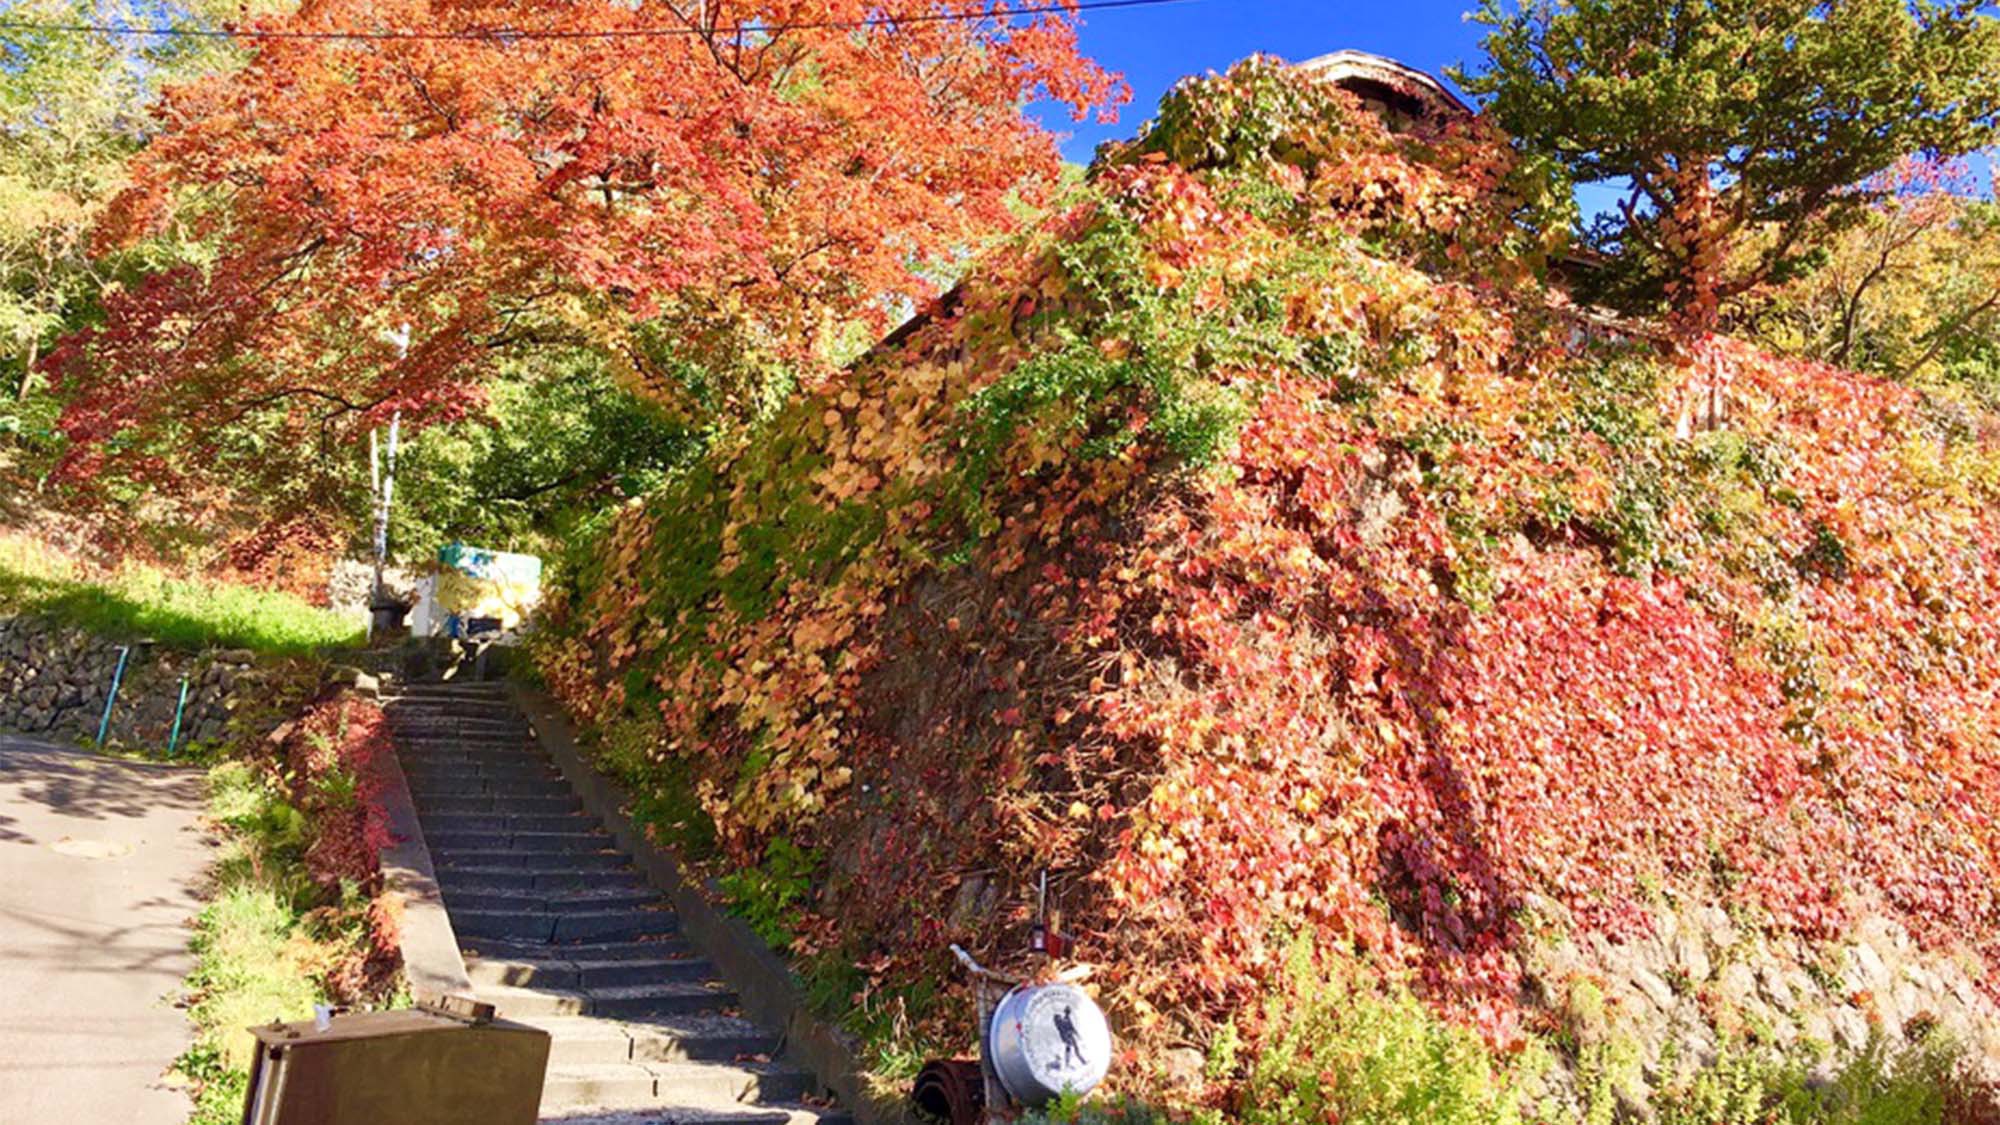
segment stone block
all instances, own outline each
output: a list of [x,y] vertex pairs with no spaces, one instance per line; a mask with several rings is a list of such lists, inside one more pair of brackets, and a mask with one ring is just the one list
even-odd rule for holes
[[1676,998],[1672,989],[1662,977],[1649,969],[1640,967],[1633,970],[1629,975],[1629,979],[1652,1003],[1661,1012],[1671,1012],[1676,1002]]
[[1849,1051],[1859,1051],[1865,1047],[1869,1039],[1870,1023],[1863,1013],[1851,1005],[1841,1005],[1832,1009],[1827,1016],[1832,1032],[1834,1045]]
[[1743,1008],[1756,1000],[1758,989],[1757,973],[1747,964],[1740,962],[1732,962],[1723,966],[1716,978],[1716,995],[1731,1007]]
[[1864,941],[1849,947],[1844,962],[1846,973],[1846,985],[1851,989],[1863,988],[1871,990],[1878,990],[1890,983],[1889,970],[1876,950]]
[[1682,929],[1675,938],[1673,945],[1673,967],[1683,974],[1689,982],[1697,984],[1705,982],[1709,979],[1712,969],[1705,942],[1699,934],[1689,929]]

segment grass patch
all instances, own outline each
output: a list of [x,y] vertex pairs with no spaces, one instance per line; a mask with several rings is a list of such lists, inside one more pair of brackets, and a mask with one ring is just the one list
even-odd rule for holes
[[214,767],[208,775],[210,816],[219,826],[224,840],[212,872],[213,886],[209,903],[198,915],[191,947],[197,965],[186,981],[189,1019],[196,1025],[196,1041],[174,1066],[192,1087],[196,1103],[189,1125],[233,1125],[240,1120],[254,1042],[247,1028],[276,1020],[293,1021],[311,1017],[313,1004],[327,1001],[326,974],[366,937],[352,922],[359,912],[352,889],[343,887],[338,908],[330,911],[308,874],[305,858],[309,837],[307,818],[265,777],[247,763],[233,760]]
[[213,870],[214,896],[197,917],[191,948],[197,965],[186,981],[190,998],[189,1017],[198,1030],[195,1043],[175,1065],[191,1081],[197,1098],[191,1125],[218,1125],[239,1120],[254,1043],[246,1028],[276,1019],[295,1020],[311,1016],[312,1005],[325,999],[313,972],[317,958],[302,922],[304,817],[242,762],[230,762],[214,767],[209,773],[209,813],[223,831],[223,845]]
[[1834,1056],[1808,1043],[1786,1050],[1741,1039],[1724,1040],[1715,1058],[1683,1068],[1670,1047],[1658,1066],[1667,1076],[1646,1096],[1644,1109],[1623,1105],[1600,1079],[1604,1060],[1582,1064],[1575,1076],[1582,1104],[1560,1097],[1550,1078],[1559,1047],[1537,1035],[1525,1050],[1503,1059],[1470,1031],[1445,1022],[1401,985],[1377,978],[1361,961],[1313,958],[1309,944],[1293,944],[1284,971],[1257,1017],[1266,1031],[1254,1054],[1242,1051],[1232,1023],[1210,1048],[1210,1077],[1240,1077],[1232,1107],[1174,1111],[1123,1098],[1068,1096],[1021,1119],[1022,1125],[1496,1125],[1641,1125],[1993,1125],[2000,1117],[1993,1089],[1978,1077],[1963,1046],[1935,1029],[1914,1042],[1891,1041],[1879,1033],[1861,1050]]
[[310,1017],[313,1005],[325,999],[312,974],[311,942],[297,940],[298,918],[280,892],[269,887],[239,885],[226,888],[199,916],[193,949],[199,965],[187,982],[198,998],[188,1013],[200,1030],[195,1044],[175,1065],[193,1084],[197,1099],[191,1125],[226,1125],[240,1120],[254,1042],[246,1028],[278,1019],[289,1021]]
[[114,639],[148,638],[164,646],[192,650],[215,647],[242,648],[261,653],[294,654],[361,643],[363,623],[311,606],[295,596],[233,584],[176,578],[151,567],[129,566],[107,576],[94,577],[30,539],[0,537],[0,613],[32,613]]

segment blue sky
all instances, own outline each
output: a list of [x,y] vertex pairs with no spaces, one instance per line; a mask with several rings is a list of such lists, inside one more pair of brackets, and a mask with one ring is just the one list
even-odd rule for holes
[[1098,141],[1129,136],[1151,115],[1160,97],[1179,77],[1221,69],[1259,50],[1297,61],[1344,48],[1372,51],[1437,74],[1449,63],[1477,61],[1480,26],[1464,23],[1461,16],[1475,0],[1399,0],[1393,3],[1345,2],[1341,0],[1191,0],[1181,4],[1085,12],[1080,33],[1082,49],[1102,64],[1125,75],[1134,95],[1115,126],[1070,122],[1066,111],[1044,112],[1041,119],[1051,129],[1068,136],[1063,149],[1068,159],[1087,164]]
[[[1222,69],[1259,50],[1297,62],[1339,49],[1358,49],[1385,55],[1443,78],[1442,69],[1455,63],[1477,64],[1482,57],[1478,44],[1485,29],[1462,18],[1478,0],[1189,0],[1157,6],[1084,12],[1080,38],[1083,51],[1110,69],[1124,73],[1134,95],[1115,125],[1070,122],[1067,110],[1044,108],[1037,114],[1046,126],[1064,137],[1063,151],[1068,160],[1087,164],[1100,140],[1129,137],[1150,117],[1162,94],[1180,77]],[[1616,194],[1604,186],[1579,190],[1579,201],[1588,214],[1611,205]],[[1986,182],[1986,160],[1974,160],[1982,184]]]

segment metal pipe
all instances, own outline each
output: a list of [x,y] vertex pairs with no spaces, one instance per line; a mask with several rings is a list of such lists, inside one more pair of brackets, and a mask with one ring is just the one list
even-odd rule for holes
[[990,990],[996,987],[1004,989],[1018,982],[987,969],[960,946],[953,942],[949,950],[974,980],[976,1033],[979,1049],[979,1064],[983,1083],[986,1120],[992,1124],[1004,1121],[1012,1100],[999,1078],[991,1052],[992,1026],[995,1002]]
[[166,750],[166,756],[172,757],[177,743],[188,693],[189,683],[189,676],[183,675],[180,685],[179,696],[171,731],[169,744]]
[[108,726],[129,654],[130,646],[120,646],[120,654],[102,715],[96,741],[97,748],[102,749],[108,733]]

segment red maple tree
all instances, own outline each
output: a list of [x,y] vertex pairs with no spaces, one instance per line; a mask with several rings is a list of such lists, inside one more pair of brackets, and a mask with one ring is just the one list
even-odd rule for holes
[[1106,115],[1127,96],[1122,82],[1078,53],[1073,8],[1020,17],[1003,4],[912,0],[892,15],[870,0],[591,0],[499,5],[461,0],[309,0],[296,11],[239,27],[253,51],[241,70],[168,91],[158,106],[163,131],[140,156],[103,237],[130,241],[172,220],[216,245],[213,264],[165,271],[108,300],[104,326],[72,336],[49,361],[65,381],[71,476],[117,467],[140,480],[176,479],[227,454],[246,419],[325,449],[400,409],[415,424],[451,418],[480,402],[478,374],[496,349],[556,341],[602,348],[641,385],[669,395],[689,382],[684,360],[708,360],[702,409],[742,409],[745,390],[714,377],[745,352],[811,376],[831,325],[881,318],[894,297],[927,293],[923,267],[1010,223],[1009,202],[1044,194],[1061,168],[1054,137],[1020,110],[1035,97]]

